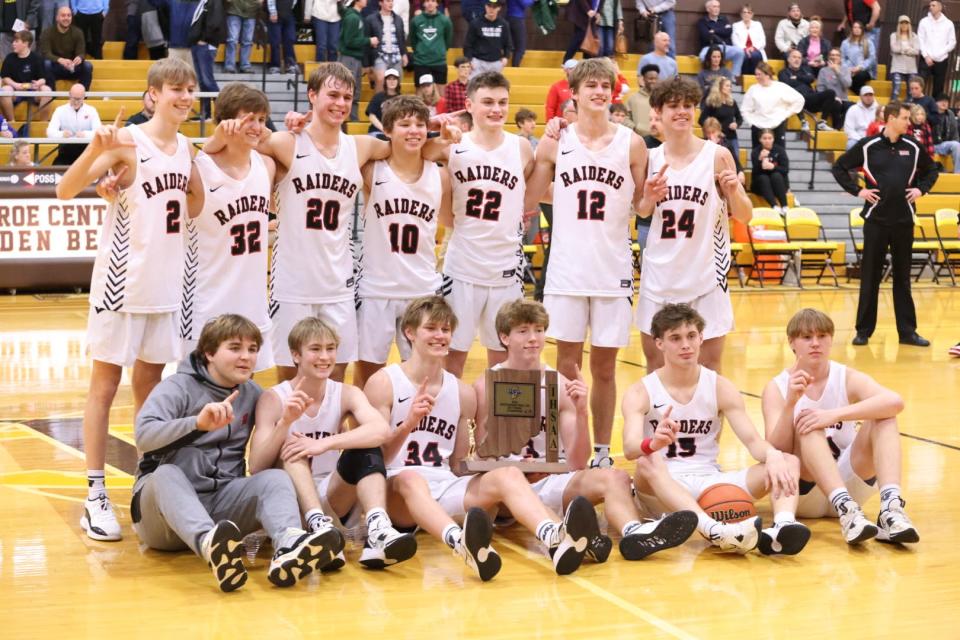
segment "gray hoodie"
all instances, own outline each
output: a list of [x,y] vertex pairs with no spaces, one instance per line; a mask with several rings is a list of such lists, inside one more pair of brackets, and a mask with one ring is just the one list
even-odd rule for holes
[[205,404],[222,401],[235,389],[222,387],[213,382],[206,368],[194,352],[180,363],[176,374],[160,382],[152,391],[137,417],[135,428],[135,440],[142,457],[138,466],[134,492],[138,492],[146,478],[161,464],[174,464],[182,470],[198,493],[215,491],[231,480],[246,476],[245,451],[254,423],[255,407],[262,390],[256,383],[250,380],[237,387],[240,393],[233,403],[234,421],[223,428],[208,432],[197,429],[197,417]]

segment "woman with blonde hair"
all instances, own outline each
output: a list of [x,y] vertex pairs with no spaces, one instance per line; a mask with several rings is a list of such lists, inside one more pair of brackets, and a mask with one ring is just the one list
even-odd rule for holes
[[737,137],[737,129],[743,123],[743,118],[737,104],[732,95],[732,83],[730,79],[723,77],[718,77],[713,82],[701,105],[701,112],[699,118],[699,122],[703,127],[709,118],[715,118],[722,127],[722,131],[735,158],[737,157],[739,150],[739,145]]
[[851,91],[855,94],[859,94],[860,88],[876,76],[877,58],[876,51],[871,39],[865,35],[863,24],[858,21],[854,21],[851,27],[850,35],[842,42],[840,51],[844,66],[850,68],[851,78]]
[[917,57],[920,51],[919,38],[912,28],[911,18],[902,14],[898,19],[898,24],[896,32],[890,34],[891,63],[889,72],[892,82],[892,91],[891,96],[893,100],[899,100],[899,93],[901,85],[904,81],[918,72]]
[[803,57],[803,63],[815,71],[817,71],[826,64],[827,55],[831,47],[830,42],[822,36],[822,21],[820,17],[815,15],[810,18],[809,23],[809,32],[807,36],[801,39],[797,46]]

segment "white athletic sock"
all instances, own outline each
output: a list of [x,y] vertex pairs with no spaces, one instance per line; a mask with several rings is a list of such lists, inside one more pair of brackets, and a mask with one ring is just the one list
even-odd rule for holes
[[704,513],[698,513],[698,522],[697,529],[699,533],[705,537],[709,538],[710,529],[715,525],[720,523]]
[[314,508],[307,512],[304,517],[308,531],[315,531],[319,528],[323,521],[324,514],[322,510],[318,508]]
[[557,532],[560,524],[549,519],[545,519],[538,524],[536,528],[536,537],[548,548],[554,546],[560,542],[557,538]]
[[643,524],[636,520],[631,520],[623,526],[621,532],[623,537],[630,535],[631,531],[636,528],[638,528]]
[[462,528],[455,524],[449,524],[443,530],[441,535],[442,541],[452,549],[455,549],[460,540],[462,535]]
[[788,512],[777,512],[774,516],[774,524],[777,525],[795,522],[796,518],[794,513]]
[[101,470],[87,470],[88,494],[88,499],[92,500],[106,494],[105,483],[105,471],[101,469]]
[[593,446],[594,454],[594,458],[598,460],[604,458],[609,457],[610,444],[596,444]]
[[838,488],[830,493],[828,497],[829,500],[837,512],[841,513],[845,510],[854,507],[859,508],[856,502],[854,502],[845,488]]
[[389,527],[393,525],[384,508],[374,508],[367,512],[366,521],[368,532],[371,532],[384,527]]
[[902,488],[897,484],[888,484],[880,487],[880,491],[881,505],[880,512],[890,509],[891,506],[900,507],[902,499],[900,493]]

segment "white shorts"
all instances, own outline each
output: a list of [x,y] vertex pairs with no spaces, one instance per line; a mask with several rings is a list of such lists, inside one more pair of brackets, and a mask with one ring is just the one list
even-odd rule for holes
[[729,293],[716,286],[711,292],[690,300],[675,300],[659,302],[644,296],[641,290],[636,312],[636,326],[643,334],[652,335],[651,325],[654,314],[662,308],[669,302],[680,303],[687,303],[697,311],[705,320],[705,326],[703,334],[704,339],[720,337],[732,332],[734,328],[734,316]]
[[479,330],[481,344],[487,349],[499,351],[505,350],[499,339],[495,326],[496,316],[502,306],[509,302],[523,298],[523,290],[518,280],[506,286],[486,286],[473,284],[444,276],[444,289],[451,288],[446,298],[458,320],[457,328],[453,335],[450,348],[457,351],[468,352]]
[[415,298],[393,299],[368,297],[361,298],[357,316],[359,342],[358,357],[359,361],[381,364],[386,363],[389,355],[391,343],[396,342],[402,360],[409,359],[411,352],[411,346],[403,335],[400,326],[401,319],[407,307]]
[[[878,485],[875,479],[872,486],[858,476],[852,467],[851,460],[852,445],[842,451],[837,463],[841,478],[852,499],[862,506],[865,501],[878,491]],[[797,517],[809,518],[838,517],[836,510],[820,487],[816,485],[806,494],[800,496],[797,511]]]
[[314,476],[315,485],[321,502],[321,507],[325,515],[333,519],[334,526],[343,531],[348,531],[358,528],[363,522],[363,518],[362,509],[357,501],[346,515],[346,521],[343,520],[335,513],[328,500],[329,487],[333,472],[329,472],[318,476]]
[[[752,496],[747,483],[748,468],[726,472],[707,469],[697,470],[669,469],[671,477],[690,493],[693,498],[698,500],[705,490],[716,484],[733,484]],[[657,517],[668,511],[656,496],[636,492],[636,498],[639,503]]]
[[401,468],[387,469],[387,479],[397,475],[403,471],[413,471],[419,474],[427,481],[431,497],[437,502],[450,517],[455,519],[462,518],[465,514],[464,501],[469,483],[477,476],[472,475],[462,476],[457,476],[447,469],[411,466]]
[[277,366],[294,367],[294,364],[287,340],[291,330],[301,319],[311,316],[319,317],[332,325],[339,335],[340,341],[337,353],[337,364],[353,363],[357,358],[357,320],[354,299],[349,299],[344,301],[315,304],[279,302],[273,318],[273,358]]
[[[272,341],[273,327],[265,331],[261,330],[262,342],[254,370],[256,372],[264,371],[275,367]],[[195,350],[197,346],[198,339],[191,339],[181,338],[181,352],[183,357]]]
[[586,342],[588,326],[590,333],[590,345],[598,347],[626,347],[629,343],[631,319],[631,305],[629,297],[591,297],[554,294],[544,294],[544,302],[550,318],[550,325],[546,333],[548,337],[567,342]]
[[532,488],[540,500],[547,508],[551,509],[554,513],[562,515],[564,513],[563,504],[563,495],[567,487],[574,477],[577,472],[567,472],[569,473],[551,474],[542,479],[530,484]]
[[132,367],[137,360],[154,364],[163,364],[178,361],[181,355],[176,311],[156,313],[133,313],[119,312],[103,309],[97,310],[92,305],[89,309],[86,341],[88,355],[95,360],[124,367]]

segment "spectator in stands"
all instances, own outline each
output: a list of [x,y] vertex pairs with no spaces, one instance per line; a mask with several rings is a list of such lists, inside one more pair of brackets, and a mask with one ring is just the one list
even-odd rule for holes
[[16,136],[13,127],[0,115],[0,137],[10,139]]
[[33,119],[44,120],[48,117],[51,98],[30,98],[5,96],[1,94],[17,91],[35,91],[39,93],[50,93],[53,89],[48,85],[44,61],[38,53],[30,51],[34,36],[30,31],[24,30],[15,34],[12,41],[12,51],[4,58],[0,72],[2,83],[0,90],[0,109],[4,118],[11,124],[14,120],[14,106],[25,100],[32,100],[36,107]]
[[384,131],[382,123],[382,116],[383,104],[389,99],[401,93],[400,76],[396,69],[386,69],[384,77],[384,90],[375,94],[371,99],[365,111],[369,121],[368,133],[379,133]]
[[612,89],[611,104],[621,104],[625,96],[630,92],[631,88],[626,78],[620,70],[618,63],[614,58],[609,58],[609,61],[612,65],[615,71],[616,81]]
[[268,16],[267,28],[270,45],[270,59],[268,72],[272,74],[287,73],[295,69],[297,65],[295,49],[297,25],[294,12],[296,0],[266,0]]
[[507,19],[510,29],[513,46],[512,61],[512,66],[519,67],[525,54],[527,47],[526,26],[526,16],[527,12],[534,3],[535,0],[506,0],[507,4]]
[[846,149],[850,149],[856,142],[867,135],[867,131],[870,125],[877,117],[877,107],[875,100],[874,90],[870,85],[866,85],[860,89],[860,100],[849,108],[845,115],[843,129],[847,137]]
[[652,17],[656,19],[657,27],[657,31],[662,31],[667,33],[670,37],[670,46],[668,52],[669,57],[675,58],[676,54],[673,44],[676,40],[676,16],[675,12],[676,0],[638,0],[636,4],[636,8],[639,14],[644,18],[649,19]]
[[364,61],[368,47],[375,47],[379,41],[365,33],[361,12],[365,7],[368,0],[344,0],[344,10],[341,21],[341,31],[338,45],[340,54],[340,62],[350,70],[354,78],[353,102],[351,108],[350,120],[355,121],[358,117],[358,107],[361,91],[361,72],[365,66]]
[[630,95],[625,102],[629,113],[629,125],[638,135],[645,136],[650,134],[651,111],[650,104],[650,95],[659,78],[659,67],[655,64],[649,64],[641,67],[638,77],[638,91]]
[[[169,56],[168,36],[164,31],[164,25],[170,22],[161,23],[160,11],[154,2],[159,0],[136,0],[139,19],[139,33],[135,36],[137,40],[142,39],[148,51],[151,60],[158,60]],[[135,59],[137,55],[138,41],[130,46],[125,48],[125,59]],[[132,4],[135,0],[127,0]],[[131,40],[128,38],[128,46]]]
[[445,112],[455,112],[465,109],[466,87],[472,72],[472,65],[468,57],[460,56],[454,61],[454,65],[457,70],[457,78],[452,82],[446,85],[444,92]]
[[538,139],[534,134],[537,125],[536,114],[532,111],[525,108],[518,110],[515,116],[516,125],[519,130],[519,136],[527,139],[530,144],[534,152],[538,143]]
[[[423,10],[423,0],[411,0],[410,5],[411,10],[414,16],[419,15]],[[444,0],[438,0],[438,11],[449,17],[450,15],[448,3]]]
[[728,78],[718,77],[709,88],[704,97],[700,110],[699,123],[703,126],[708,118],[715,118],[722,127],[722,132],[734,156],[738,156],[739,150],[739,144],[737,136],[737,130],[744,120],[737,104],[732,95],[732,81]]
[[949,57],[951,52],[955,49],[957,43],[954,23],[943,14],[943,6],[941,0],[929,0],[929,14],[920,20],[917,33],[919,41],[920,54],[924,62],[923,71],[924,76],[933,78],[933,95],[938,95],[943,92]]
[[486,0],[484,7],[484,14],[471,23],[466,35],[463,49],[466,56],[471,59],[473,75],[489,71],[502,72],[513,50],[513,45],[509,25],[499,14],[504,0]]
[[[702,123],[703,138],[710,141],[727,148],[731,153],[734,161],[738,179],[741,184],[745,184],[745,177],[740,160],[739,146],[735,148],[731,145],[731,140],[724,135],[722,126],[719,120],[713,117],[708,117]],[[659,146],[660,142],[658,140],[655,146]],[[735,135],[732,140],[736,142]],[[659,127],[659,115],[657,119]]]
[[742,73],[748,75],[753,73],[757,63],[766,60],[765,46],[766,42],[765,32],[761,23],[752,19],[754,14],[751,5],[747,4],[741,8],[741,20],[733,24],[731,38],[733,45],[743,50],[744,54],[742,69]]
[[410,17],[410,0],[394,0],[393,10],[395,14],[399,16],[403,24],[405,34],[409,35]]
[[576,123],[578,116],[576,101],[572,98],[570,98],[561,105],[561,117],[569,124]]
[[847,30],[852,30],[852,25],[858,21],[863,27],[863,33],[871,42],[875,52],[879,52],[881,29],[879,25],[881,6],[878,0],[842,0],[846,11],[844,18],[837,27],[838,34]]
[[897,31],[890,35],[891,64],[887,74],[892,79],[892,99],[899,100],[901,85],[905,79],[917,74],[918,70],[917,63],[917,57],[920,51],[919,38],[912,28],[912,24],[909,16],[901,15],[898,20]]
[[935,146],[932,128],[927,119],[927,114],[924,108],[917,104],[910,104],[910,120],[911,126],[907,133],[917,140],[932,159],[935,152]]
[[[669,55],[670,41],[670,36],[664,32],[658,32],[654,37],[654,47],[652,51],[642,56],[638,64],[638,76],[643,67],[652,64],[657,65],[659,72],[659,80],[665,80],[678,75],[678,67],[675,59]],[[701,56],[702,61],[705,56]]]
[[[408,60],[406,52],[406,35],[402,20],[398,14],[393,11],[394,0],[380,0],[380,11],[365,18],[365,33],[371,37],[371,46],[373,50],[374,91],[379,92],[383,90],[383,83],[385,71],[389,69],[395,69],[402,79],[403,68],[407,66]],[[374,40],[378,41],[376,45],[372,44]]]
[[831,47],[830,41],[822,37],[822,22],[818,16],[812,16],[809,22],[809,32],[807,36],[801,39],[797,47],[802,55],[804,65],[817,72],[826,64],[827,55]]
[[933,127],[938,121],[938,109],[935,101],[931,97],[924,94],[924,81],[922,77],[914,76],[908,80],[908,97],[905,103],[921,105],[927,113],[927,119]]
[[[804,96],[804,109],[813,113],[819,113],[821,118],[816,125],[822,129],[826,126],[824,122],[829,117],[835,129],[842,126],[843,118],[841,105],[836,99],[836,94],[830,89],[819,91],[813,87],[816,77],[811,70],[802,64],[802,56],[799,50],[793,50],[788,54],[786,67],[778,73],[778,79]],[[805,118],[802,122],[805,131],[810,129]]]
[[938,122],[934,134],[934,149],[936,154],[948,155],[952,157],[953,163],[953,173],[960,173],[960,133],[957,116],[949,108],[949,96],[942,94],[936,97],[936,101],[938,108]]
[[701,48],[698,57],[703,60],[711,45],[721,46],[724,51],[724,58],[732,62],[733,66],[733,75],[738,78],[741,76],[744,59],[744,52],[742,48],[732,45],[732,26],[726,17],[720,15],[720,0],[708,0],[705,4],[706,15],[699,18],[696,24]]
[[[199,2],[198,0],[148,0],[161,10],[158,18],[161,22],[168,39],[168,56],[181,59],[192,67],[193,60],[189,38],[190,27]],[[142,28],[147,29],[142,23]],[[144,33],[146,39],[146,31]]]
[[13,167],[33,167],[34,165],[30,143],[24,140],[19,140],[13,143],[8,164]]
[[[198,81],[199,92],[217,93],[219,89],[214,72],[214,60],[219,46],[225,42],[227,35],[227,18],[222,0],[201,0],[193,17],[189,39],[193,64]],[[200,119],[205,120],[212,118],[212,98],[200,98]]]
[[103,39],[102,34],[103,22],[109,10],[110,0],[70,0],[70,5],[74,14],[74,24],[84,33],[87,55],[95,59],[103,59],[102,51]]
[[70,6],[62,6],[58,9],[56,27],[42,32],[40,47],[45,60],[47,78],[54,80],[68,79],[80,82],[88,91],[92,80],[92,65],[85,60],[86,55],[85,40],[82,32],[72,24],[73,16]]
[[747,90],[742,102],[741,109],[743,116],[752,126],[751,136],[753,147],[758,145],[760,132],[764,129],[771,129],[774,133],[774,143],[785,148],[786,120],[792,115],[800,113],[803,108],[804,100],[802,95],[784,83],[775,81],[772,68],[765,61],[757,66],[755,74],[757,82]]
[[885,107],[877,102],[876,109],[876,114],[875,119],[871,122],[867,128],[866,135],[865,137],[870,137],[878,134],[882,132],[885,125]]
[[563,103],[572,97],[572,92],[569,86],[569,78],[572,71],[577,65],[578,61],[574,59],[563,61],[562,67],[565,75],[563,79],[559,80],[552,84],[548,91],[545,104],[545,117],[547,122],[553,118],[561,116]]
[[474,125],[472,116],[469,112],[463,111],[456,117],[455,122],[460,129],[462,133],[467,133],[471,131]]
[[[58,107],[54,110],[47,128],[46,135],[49,138],[80,139],[90,139],[95,131],[102,125],[98,112],[93,106],[85,104],[85,90],[82,84],[74,84],[69,91],[69,102]],[[87,145],[75,144],[64,144],[59,146],[58,153],[54,161],[55,165],[68,165],[73,163],[85,149]]]
[[621,104],[611,104],[609,108],[609,121],[615,124],[627,126],[629,113],[625,105]]
[[462,0],[460,4],[461,15],[465,22],[467,29],[469,29],[469,25],[473,23],[478,18],[482,17],[485,11],[484,0]]
[[434,82],[433,76],[429,74],[425,74],[416,79],[416,95],[421,98],[429,110],[431,117],[437,115],[437,106],[441,96]]
[[[4,9],[0,15],[0,59],[5,59],[12,51],[12,42],[18,32],[14,30],[16,25],[21,30],[30,31],[38,26],[38,12],[40,5],[39,0],[14,0],[14,2],[5,1],[3,5]],[[16,24],[18,20],[22,22],[22,26]]]
[[775,45],[785,59],[792,50],[797,49],[800,41],[809,34],[809,22],[803,18],[800,6],[795,2],[790,4],[788,8],[787,17],[783,19],[778,23],[775,34]]
[[[569,0],[566,6],[565,15],[565,20],[573,25],[573,31],[564,55],[563,60],[565,62],[571,59],[580,51],[580,47],[586,34],[586,30],[596,14],[592,4],[592,0]],[[584,59],[591,57],[585,53]]]
[[826,66],[821,68],[817,77],[817,91],[824,92],[830,89],[835,95],[835,100],[840,104],[841,114],[841,122],[843,116],[853,103],[846,98],[851,88],[851,70],[843,64],[839,49],[833,48],[828,53]]
[[850,70],[851,76],[851,91],[858,94],[861,87],[875,77],[876,73],[877,60],[876,51],[871,40],[864,35],[863,26],[860,22],[853,22],[850,34],[841,45],[841,55],[843,63]]
[[413,52],[413,60],[414,78],[428,73],[433,76],[438,89],[443,93],[447,80],[447,52],[453,41],[453,25],[449,18],[438,10],[437,0],[423,0],[423,11],[414,17],[411,23],[409,42]]
[[599,27],[599,35],[600,43],[599,56],[612,58],[615,53],[615,43],[617,35],[623,32],[624,28],[623,9],[621,0],[598,0],[597,13],[597,23]]
[[734,80],[733,76],[730,70],[725,67],[723,57],[723,52],[721,48],[717,46],[712,46],[705,57],[702,64],[702,68],[698,74],[697,80],[702,90],[706,93],[713,84],[716,78],[725,78],[732,81]]
[[786,150],[782,146],[774,144],[774,133],[769,129],[764,129],[760,136],[760,145],[754,146],[751,152],[751,163],[752,167],[751,184],[752,192],[762,197],[773,209],[783,214],[788,206],[787,193],[789,189],[789,162]]
[[134,124],[140,125],[146,123],[153,117],[155,109],[155,104],[152,97],[150,95],[149,91],[144,91],[142,98],[142,109],[128,118],[125,124],[128,126]]
[[[250,60],[257,15],[259,11],[260,4],[259,0],[225,0],[227,34],[224,52],[224,73],[233,73],[237,72],[237,48],[239,42],[239,73],[249,73],[253,71]],[[331,62],[336,60],[336,34],[332,42],[325,39],[327,31],[317,28],[321,21],[314,16],[316,12],[331,8],[336,21],[332,23],[335,34],[339,33],[339,16],[337,12],[335,0],[313,0],[311,9],[308,5],[306,14],[313,23],[317,52],[317,61],[328,59],[326,57],[321,58],[321,53],[326,56],[329,51]]]
[[122,55],[124,60],[134,60],[138,59],[139,49],[139,44],[142,40],[140,0],[125,0],[126,16],[126,22],[125,43]]
[[[663,141],[662,121],[660,115],[655,111],[651,110],[649,121],[649,133],[643,136],[644,141],[648,149],[656,148],[662,145]],[[645,218],[639,218],[639,224],[643,225],[643,221],[647,221],[647,225],[649,231],[649,223],[652,216]]]

